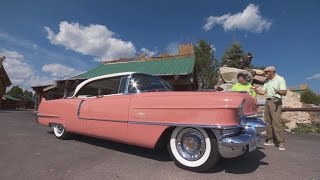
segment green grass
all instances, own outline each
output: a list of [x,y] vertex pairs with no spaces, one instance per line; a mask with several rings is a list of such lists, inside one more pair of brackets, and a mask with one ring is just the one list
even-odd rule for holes
[[297,126],[294,130],[293,128],[293,132],[297,133],[306,134],[320,134],[320,125],[308,124],[297,124]]

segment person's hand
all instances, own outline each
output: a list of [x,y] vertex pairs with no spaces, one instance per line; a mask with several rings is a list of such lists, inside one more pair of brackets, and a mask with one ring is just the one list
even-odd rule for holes
[[280,95],[280,92],[282,91],[278,90],[275,90],[275,93]]
[[273,91],[274,89],[275,94],[279,94],[280,90],[278,90],[274,88]]
[[251,90],[256,91],[257,89],[258,88],[253,86],[252,85]]

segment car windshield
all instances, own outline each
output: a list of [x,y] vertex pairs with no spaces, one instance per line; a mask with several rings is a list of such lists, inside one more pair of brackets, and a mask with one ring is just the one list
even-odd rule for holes
[[131,78],[128,91],[130,93],[150,92],[167,91],[171,91],[171,85],[166,81],[158,77],[153,76],[144,74],[133,74]]

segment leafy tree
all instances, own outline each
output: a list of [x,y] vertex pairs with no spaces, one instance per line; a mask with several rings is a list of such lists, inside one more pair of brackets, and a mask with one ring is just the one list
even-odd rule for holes
[[18,86],[14,86],[6,93],[9,95],[14,97],[18,95],[22,95],[23,97],[24,94],[22,89]]
[[320,95],[318,95],[311,90],[309,89],[305,91],[301,94],[301,101],[308,104],[312,104],[319,105],[320,103]]
[[199,88],[202,89],[212,89],[215,83],[216,85],[218,78],[217,74],[219,66],[218,62],[214,58],[214,51],[212,47],[205,41],[203,40],[199,40],[194,48],[194,54],[195,54],[197,77],[199,84]]
[[33,94],[32,91],[24,90],[23,92],[23,96],[28,97],[32,99],[33,98]]
[[28,97],[33,99],[34,93],[33,95],[32,91],[24,90],[18,86],[14,86],[5,94],[7,94],[14,97],[18,97],[19,95],[21,96]]

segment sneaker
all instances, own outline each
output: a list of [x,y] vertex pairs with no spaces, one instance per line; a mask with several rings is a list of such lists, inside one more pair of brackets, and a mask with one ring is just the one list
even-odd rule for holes
[[282,143],[280,143],[278,147],[278,150],[283,151],[286,149],[284,144]]
[[264,142],[265,147],[266,146],[275,146],[274,142],[272,140],[268,140],[270,141]]

